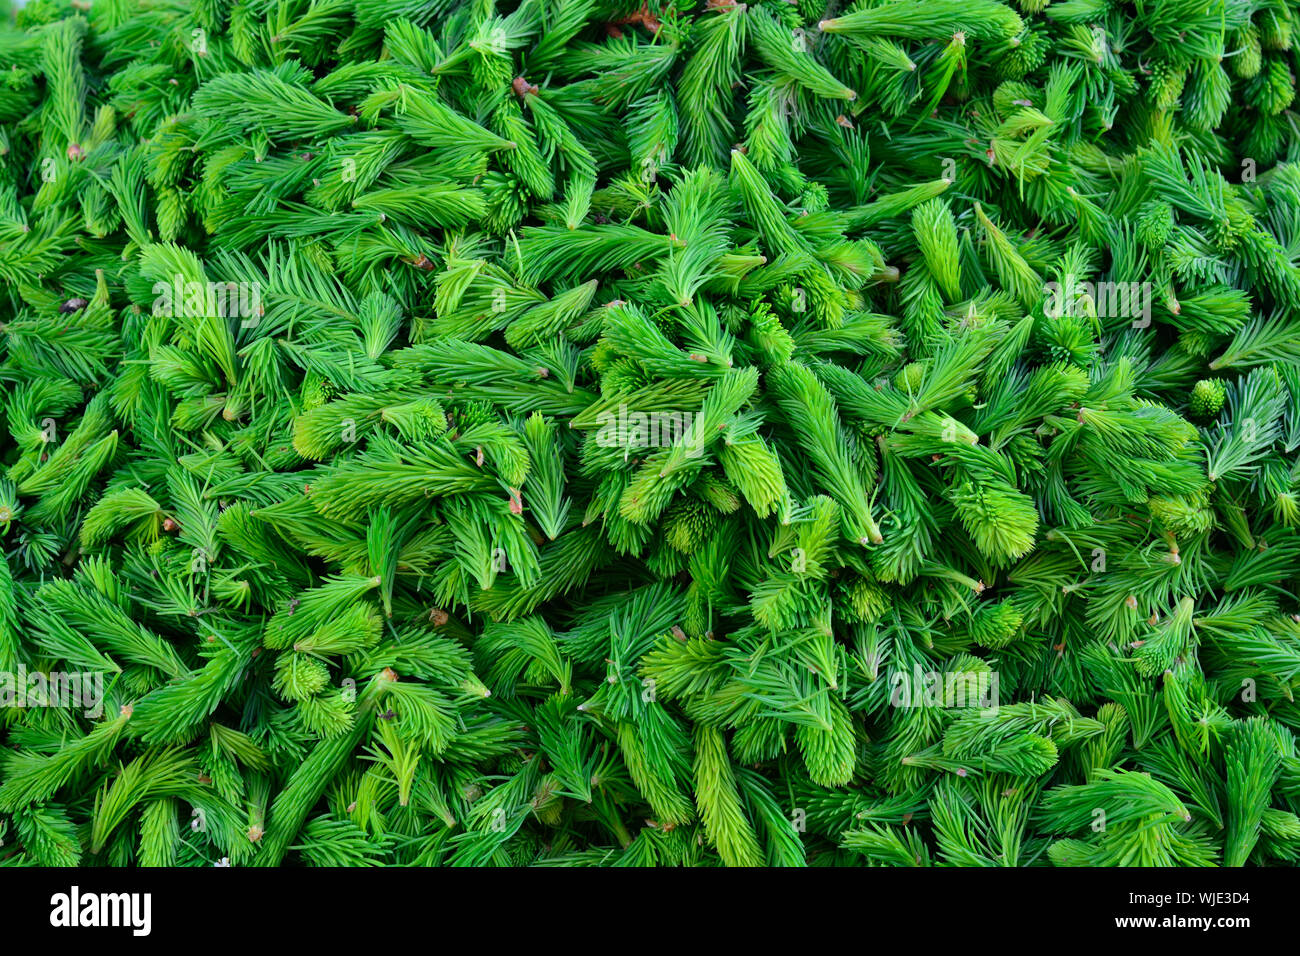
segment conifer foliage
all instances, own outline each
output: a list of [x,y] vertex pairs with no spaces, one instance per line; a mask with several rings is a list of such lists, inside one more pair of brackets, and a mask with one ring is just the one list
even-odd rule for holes
[[71,0],[32,0],[0,36],[0,859],[5,865],[1280,865],[1300,859],[1300,210],[1295,94],[1300,6],[1292,0],[708,0]]

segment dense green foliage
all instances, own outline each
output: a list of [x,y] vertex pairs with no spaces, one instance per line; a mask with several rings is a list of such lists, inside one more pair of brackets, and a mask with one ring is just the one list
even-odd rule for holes
[[[1300,169],[1294,100],[1300,4],[1287,0],[903,0],[626,3],[599,0],[34,0],[0,36],[0,681],[0,861],[10,865],[1197,865],[1288,864],[1300,857],[1300,531]],[[102,675],[102,708],[17,700],[16,674]]]

